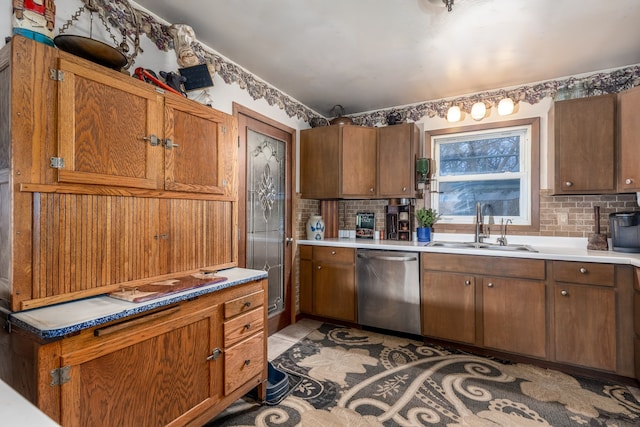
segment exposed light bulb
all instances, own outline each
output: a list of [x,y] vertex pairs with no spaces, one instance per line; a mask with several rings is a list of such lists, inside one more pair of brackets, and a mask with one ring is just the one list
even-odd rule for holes
[[514,105],[514,101],[510,98],[504,98],[499,102],[498,107],[498,114],[501,116],[513,114],[515,106]]
[[453,106],[448,109],[447,116],[447,121],[452,122],[457,122],[461,120],[462,115],[460,107],[456,106]]
[[471,112],[471,116],[473,119],[478,121],[483,119],[485,117],[487,110],[486,105],[482,102],[476,102],[472,107]]

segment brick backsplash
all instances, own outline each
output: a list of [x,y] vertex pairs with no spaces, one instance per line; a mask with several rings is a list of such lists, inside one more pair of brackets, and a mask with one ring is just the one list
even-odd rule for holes
[[[636,200],[636,194],[589,195],[581,196],[552,196],[543,191],[540,196],[540,231],[536,233],[526,233],[530,235],[570,237],[587,237],[594,229],[594,206],[600,206],[600,222],[601,232],[609,234],[609,214],[615,212],[640,210]],[[382,200],[343,200],[339,202],[339,229],[350,230],[355,230],[355,217],[357,212],[372,212],[376,214],[376,229],[383,228],[385,207],[388,203],[387,199]],[[318,200],[298,199],[298,212],[300,220],[298,224],[297,231],[299,238],[304,238],[306,221],[310,215],[319,213],[319,204]],[[558,224],[558,213],[566,213],[568,217],[568,224],[564,225]]]

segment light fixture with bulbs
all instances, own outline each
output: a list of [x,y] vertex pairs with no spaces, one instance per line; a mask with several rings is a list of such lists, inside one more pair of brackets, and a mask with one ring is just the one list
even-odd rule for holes
[[498,103],[498,99],[486,99],[479,101],[475,101],[472,105],[470,100],[462,101],[458,100],[454,101],[447,111],[446,119],[450,122],[457,122],[464,119],[464,113],[468,112],[474,120],[479,121],[490,115],[489,109],[493,106],[497,106],[498,115],[503,116],[513,114],[515,110],[515,103],[509,96],[501,98]]

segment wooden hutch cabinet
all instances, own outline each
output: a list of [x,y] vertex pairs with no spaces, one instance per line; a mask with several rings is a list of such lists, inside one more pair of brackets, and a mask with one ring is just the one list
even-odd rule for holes
[[[108,293],[121,288],[190,275],[204,268],[215,270],[237,266],[237,126],[234,117],[122,74],[21,36],[15,36],[0,52],[0,207],[0,306],[4,314],[79,300]],[[0,377],[62,425],[179,425],[203,423],[255,386],[266,383],[266,280],[254,280],[119,321],[106,323],[57,340],[43,340],[20,328],[4,328],[0,333]],[[52,388],[51,372],[65,368],[70,379]],[[253,324],[244,332],[238,325]]]

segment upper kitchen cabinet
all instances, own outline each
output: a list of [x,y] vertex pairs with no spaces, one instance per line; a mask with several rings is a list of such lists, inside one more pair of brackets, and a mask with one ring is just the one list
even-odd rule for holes
[[418,127],[413,123],[402,124],[378,128],[378,190],[377,195],[381,198],[411,198],[415,197],[415,161],[418,155],[420,136]]
[[549,182],[553,184],[553,194],[599,194],[614,193],[616,189],[615,168],[616,95],[610,94],[555,102],[549,114],[550,131],[549,136]]
[[[161,135],[163,95],[129,78],[123,80],[120,75],[106,74],[103,70],[75,58],[59,58],[57,70],[52,70],[51,75],[58,83],[57,121],[58,135],[58,154],[51,164],[57,171],[57,181],[65,183],[102,184],[153,189],[162,189],[162,147],[158,146]],[[57,109],[54,104],[48,108]]]
[[61,183],[90,184],[224,195],[229,184],[235,182],[233,162],[233,153],[224,151],[224,146],[232,139],[233,123],[231,116],[172,93],[164,93],[150,85],[121,74],[107,71],[103,68],[61,51],[57,69],[49,72],[58,85],[58,99],[57,108],[58,154],[51,160],[51,166],[57,170],[57,181]]
[[310,129],[301,131],[300,150],[300,190],[303,198],[314,199],[359,198],[372,198],[376,196],[376,128],[347,125],[335,125]]
[[640,191],[640,146],[638,142],[640,138],[640,118],[637,113],[640,109],[640,87],[635,88],[618,94],[618,129],[619,133],[618,162],[618,179],[617,186],[618,192],[635,192]]

